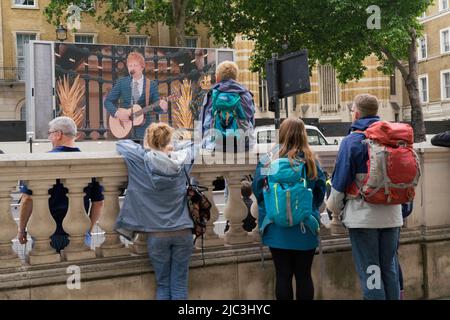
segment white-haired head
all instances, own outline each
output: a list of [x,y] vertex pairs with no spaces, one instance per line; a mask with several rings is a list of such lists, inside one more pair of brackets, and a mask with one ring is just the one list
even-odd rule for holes
[[50,132],[55,131],[61,131],[63,135],[76,138],[77,132],[77,127],[73,119],[70,118],[65,116],[61,116],[56,118],[49,122],[49,130]]

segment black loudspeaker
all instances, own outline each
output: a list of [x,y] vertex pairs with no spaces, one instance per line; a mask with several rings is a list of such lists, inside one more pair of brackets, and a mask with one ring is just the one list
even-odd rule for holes
[[277,79],[274,80],[272,64],[272,60],[269,60],[266,64],[266,74],[268,89],[269,100],[273,97],[274,84],[277,80],[279,93],[277,98],[285,98],[297,94],[309,92],[311,90],[310,86],[310,82],[308,60],[307,50],[301,50],[281,57],[277,61]]
[[3,120],[1,121],[0,122],[0,142],[15,141],[26,141],[26,121],[18,120]]

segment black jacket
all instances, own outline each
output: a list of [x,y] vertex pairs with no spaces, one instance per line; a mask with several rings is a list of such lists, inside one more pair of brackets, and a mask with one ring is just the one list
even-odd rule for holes
[[446,131],[435,135],[431,140],[431,144],[436,146],[449,147],[450,147],[450,131]]

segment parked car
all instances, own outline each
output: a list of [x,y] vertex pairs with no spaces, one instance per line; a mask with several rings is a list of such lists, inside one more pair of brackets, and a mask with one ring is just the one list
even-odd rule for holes
[[[273,144],[275,141],[275,129],[274,125],[270,125],[266,126],[259,126],[255,128],[256,142],[258,145],[267,144]],[[331,145],[320,130],[317,127],[309,125],[305,125],[307,133],[309,145],[313,146],[326,145]]]

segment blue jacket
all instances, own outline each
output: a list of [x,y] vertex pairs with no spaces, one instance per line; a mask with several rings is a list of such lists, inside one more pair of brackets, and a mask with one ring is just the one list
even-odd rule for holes
[[[132,105],[131,90],[132,76],[126,76],[118,80],[105,98],[104,105],[110,115],[114,116],[119,107],[128,109]],[[145,121],[143,125],[135,128],[135,134],[134,138],[142,139],[146,129],[151,122],[150,112],[145,113]],[[159,100],[158,85],[156,81],[151,81],[150,86],[150,95],[149,104],[153,103]],[[137,103],[142,107],[146,107],[146,93],[145,91],[147,79],[144,75],[143,88],[142,94]],[[162,110],[155,109],[156,112],[161,112]]]
[[367,168],[368,152],[366,144],[361,143],[365,138],[364,133],[352,133],[353,131],[358,130],[363,131],[367,129],[371,124],[380,120],[379,116],[369,116],[358,120],[353,123],[349,131],[349,134],[342,140],[337,157],[331,183],[333,188],[334,189],[340,192],[345,192],[347,187],[356,179],[356,174],[363,173],[367,173]]
[[[306,228],[306,233],[302,233],[299,225],[288,227],[282,227],[271,223],[265,228],[262,237],[263,244],[269,247],[273,248],[297,250],[310,250],[318,247],[318,236],[314,235]],[[260,160],[257,166],[252,186],[253,191],[258,203],[258,225],[261,226],[266,214],[266,210],[264,204],[263,190],[266,176],[261,173],[261,169],[268,161],[268,155],[264,155]],[[313,192],[313,214],[320,222],[319,208],[323,202],[326,191],[325,176],[318,162],[316,162],[318,176],[316,180],[307,179],[307,185]],[[299,156],[302,157],[301,153]]]
[[140,145],[130,140],[122,140],[117,143],[117,151],[124,156],[128,170],[128,187],[122,208],[116,222],[116,228],[123,228],[129,230],[145,232],[175,231],[194,227],[188,211],[186,194],[187,190],[187,180],[184,170],[189,174],[192,167],[194,154],[192,142],[178,147],[169,156],[159,151],[151,150],[146,150]]
[[348,228],[368,228],[372,229],[400,227],[403,223],[400,205],[394,205],[372,204],[365,201],[359,196],[352,196],[350,190],[356,191],[363,184],[368,172],[367,164],[368,158],[368,148],[366,144],[362,143],[365,138],[364,133],[354,132],[358,130],[363,131],[367,129],[370,125],[380,120],[379,116],[369,116],[357,120],[353,123],[350,129],[350,133],[342,141],[338,153],[332,178],[332,186],[331,193],[327,200],[327,206],[329,210],[338,215],[342,214],[342,222]]

